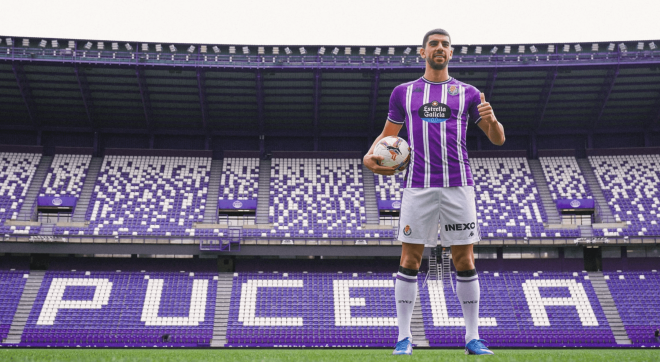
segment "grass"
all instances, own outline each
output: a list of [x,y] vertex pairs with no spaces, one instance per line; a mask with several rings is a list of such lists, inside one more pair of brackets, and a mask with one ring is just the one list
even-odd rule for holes
[[361,362],[402,360],[411,362],[424,361],[513,361],[528,362],[541,361],[545,362],[602,361],[614,362],[641,361],[659,361],[660,351],[656,350],[625,349],[615,350],[564,349],[560,350],[495,350],[496,356],[464,356],[462,349],[442,350],[416,349],[413,356],[392,356],[389,349],[303,349],[209,349],[203,350],[123,349],[5,349],[0,351],[0,361],[13,362],[43,361],[52,362],[75,362],[79,361],[122,362],[145,361],[154,362],[197,361],[274,361],[278,362],[303,361]]

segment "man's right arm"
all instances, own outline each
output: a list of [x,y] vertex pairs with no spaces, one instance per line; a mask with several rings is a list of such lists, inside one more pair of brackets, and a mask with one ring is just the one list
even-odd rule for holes
[[379,165],[377,161],[381,161],[385,158],[382,156],[374,155],[373,152],[375,147],[381,139],[389,136],[393,136],[397,137],[403,125],[394,123],[388,120],[386,122],[383,130],[373,143],[370,149],[364,157],[363,162],[366,167],[373,172],[377,174],[386,175],[394,175],[396,167],[387,167]]

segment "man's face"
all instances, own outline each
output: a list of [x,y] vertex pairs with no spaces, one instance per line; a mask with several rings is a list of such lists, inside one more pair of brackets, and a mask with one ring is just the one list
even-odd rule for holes
[[453,57],[453,52],[451,49],[450,39],[445,35],[433,34],[430,35],[424,48],[420,51],[420,55],[425,58],[430,67],[436,70],[441,70],[447,67],[449,60]]

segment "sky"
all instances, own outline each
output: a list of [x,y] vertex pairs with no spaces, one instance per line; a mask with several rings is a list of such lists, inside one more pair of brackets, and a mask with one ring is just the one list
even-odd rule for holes
[[452,35],[452,44],[540,44],[545,43],[648,40],[660,40],[660,26],[657,21],[660,5],[658,0],[593,1],[575,0],[462,0],[455,1],[399,0],[281,0],[218,0],[214,1],[130,0],[6,0],[2,7],[3,18],[0,22],[0,36],[22,36],[66,39],[77,39],[211,44],[297,45],[415,45],[422,42],[423,35],[430,29],[444,28]]

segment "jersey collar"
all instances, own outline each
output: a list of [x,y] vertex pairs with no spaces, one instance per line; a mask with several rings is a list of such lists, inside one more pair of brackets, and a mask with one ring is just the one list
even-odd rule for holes
[[427,83],[436,85],[441,84],[445,84],[452,81],[454,78],[450,76],[448,79],[448,80],[441,82],[433,82],[429,80],[428,80],[423,76],[420,78],[425,82]]

